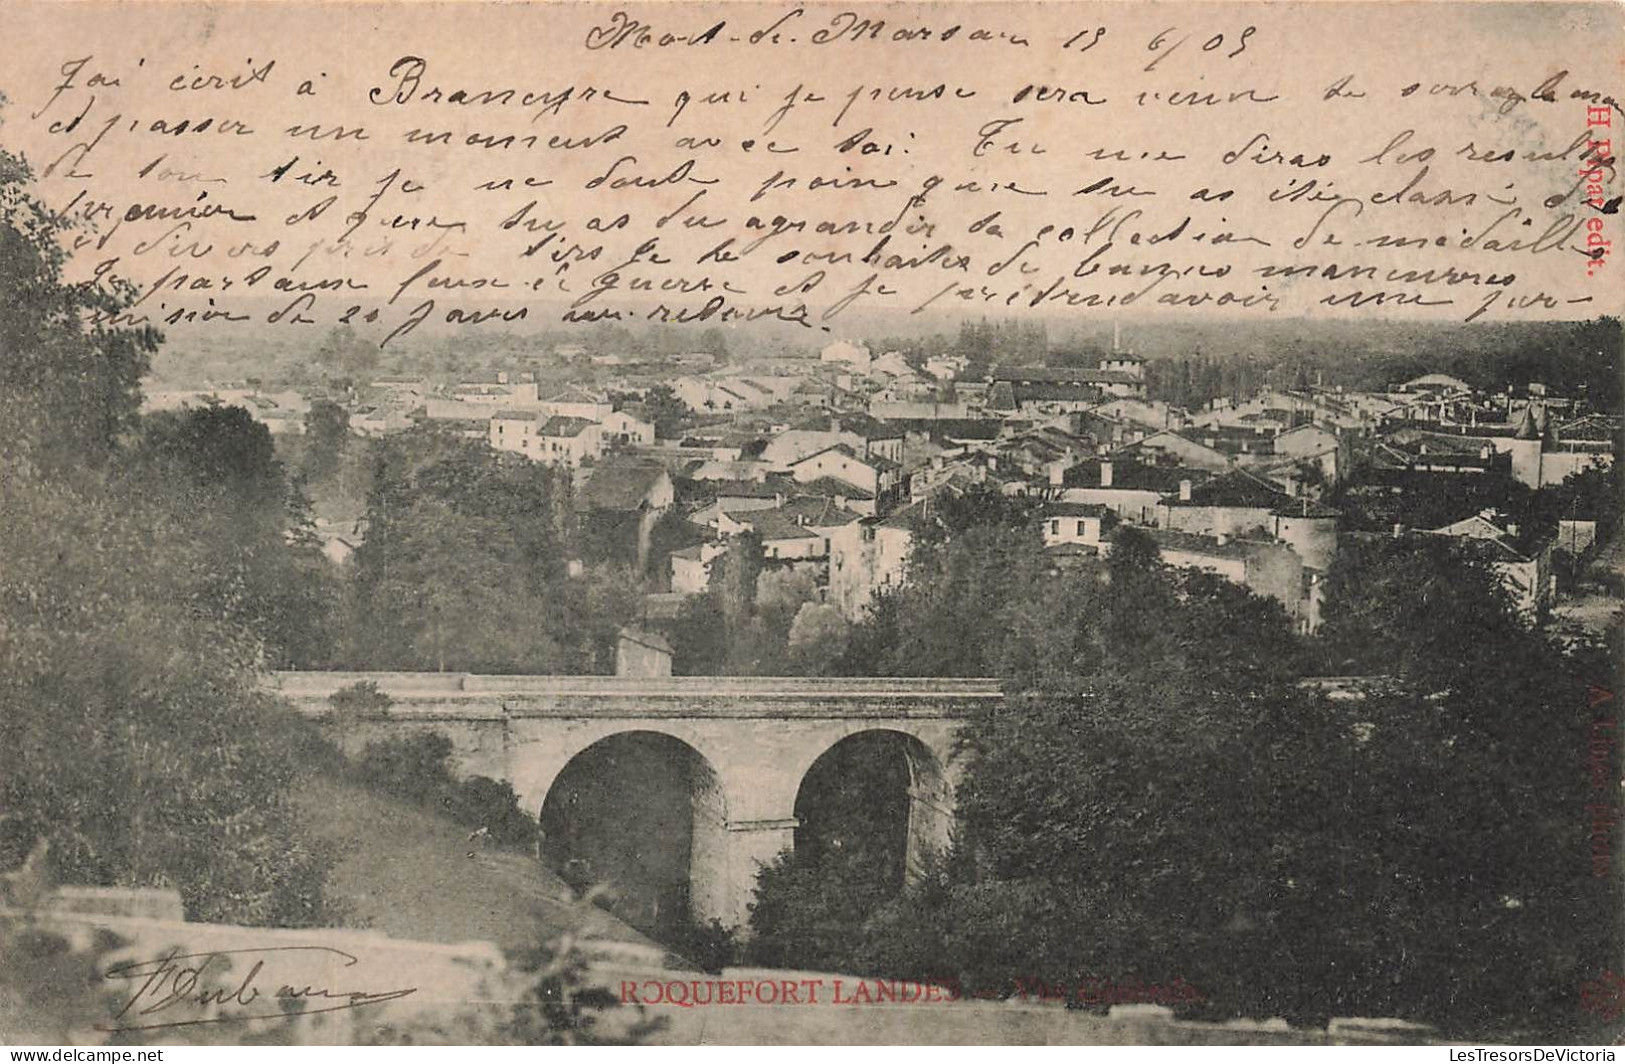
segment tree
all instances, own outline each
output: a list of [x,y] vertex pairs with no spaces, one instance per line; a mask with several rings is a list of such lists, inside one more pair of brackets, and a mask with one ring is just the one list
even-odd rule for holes
[[701,331],[699,338],[699,346],[700,350],[713,355],[719,363],[727,361],[729,354],[729,347],[726,334],[720,327],[712,326]]
[[771,675],[787,670],[786,639],[797,609],[816,592],[808,578],[791,572],[767,570],[761,536],[749,531],[730,537],[726,551],[712,560],[709,586],[703,594],[691,596],[682,604],[672,635],[676,670],[687,675]]
[[167,502],[191,527],[200,547],[209,553],[210,610],[243,626],[261,638],[273,665],[311,666],[326,662],[337,595],[312,527],[308,502],[276,458],[269,431],[241,407],[210,406],[147,416],[117,463],[119,475],[145,487],[155,501]]
[[873,873],[872,855],[857,846],[815,859],[803,851],[789,851],[758,873],[756,897],[748,920],[752,935],[747,944],[747,962],[761,967],[829,971],[850,971],[866,922],[892,895]]
[[755,600],[756,623],[762,628],[765,641],[773,647],[763,664],[763,672],[782,672],[788,664],[786,653],[790,629],[803,606],[819,603],[820,591],[813,577],[806,571],[795,568],[782,568],[764,571],[758,579]]
[[[868,620],[854,627],[845,664],[864,659],[885,671],[953,675],[973,669],[1006,677],[1006,698],[973,721],[966,739],[952,854],[936,872],[885,904],[856,906],[870,888],[860,871],[799,854],[761,878],[755,916],[776,965],[803,957],[839,970],[896,977],[955,976],[969,992],[1009,993],[1016,979],[1185,981],[1207,997],[1206,1016],[1279,1016],[1305,1022],[1351,1014],[1396,1015],[1440,1025],[1455,1033],[1538,1029],[1560,1037],[1580,1023],[1579,973],[1601,973],[1619,934],[1590,934],[1571,914],[1618,909],[1618,888],[1590,874],[1584,775],[1574,767],[1592,719],[1584,680],[1611,674],[1606,650],[1561,651],[1514,616],[1496,574],[1441,539],[1417,545],[1386,540],[1350,552],[1328,579],[1326,657],[1338,670],[1377,673],[1361,698],[1330,699],[1301,684],[1308,658],[1282,607],[1212,574],[1164,567],[1149,537],[1120,532],[1103,575],[1034,569],[1018,529],[983,520],[918,549],[903,588],[879,598]],[[975,641],[932,632],[920,618],[977,632]]]
[[312,359],[330,378],[353,379],[361,377],[378,366],[381,353],[378,346],[360,337],[351,325],[338,325],[331,328],[312,355]]
[[[0,684],[0,801],[8,825],[0,866],[9,868],[40,839],[49,839],[52,869],[64,882],[175,887],[193,919],[293,926],[323,922],[325,857],[302,834],[288,799],[299,764],[294,747],[302,722],[256,689],[264,645],[230,600],[222,600],[212,544],[202,542],[186,494],[197,487],[270,505],[274,494],[249,438],[211,460],[179,462],[196,476],[175,488],[134,475],[120,444],[137,422],[139,380],[159,337],[115,323],[129,290],[103,284],[68,285],[61,277],[63,221],[32,198],[26,166],[0,151],[0,399],[0,558],[0,636],[6,653]],[[171,422],[175,454],[191,453],[186,429]]]
[[323,480],[339,469],[349,440],[349,413],[339,404],[327,399],[312,400],[305,418],[305,439],[307,448],[306,471],[312,480]]
[[1515,647],[1520,659],[1541,653],[1516,617],[1503,581],[1493,569],[1450,537],[1382,538],[1355,543],[1340,552],[1327,576],[1322,610],[1325,620],[1320,636],[1330,671],[1341,673],[1395,672],[1442,689],[1457,687],[1478,688],[1482,679],[1504,673],[1504,653]]
[[790,626],[787,638],[787,648],[795,672],[806,675],[833,675],[846,649],[850,625],[835,605],[808,601],[800,606]]
[[630,611],[622,596],[594,596],[599,584],[573,585],[568,579],[561,525],[568,514],[566,487],[551,469],[459,438],[414,432],[384,442],[376,450],[364,541],[356,553],[347,594],[344,659],[351,667],[443,669],[506,672],[576,672],[603,665],[604,626],[622,623]]
[[91,492],[17,476],[0,485],[0,547],[7,559],[0,581],[8,664],[0,683],[0,741],[10,753],[0,768],[0,803],[24,837],[49,837],[55,870],[66,882],[176,887],[193,919],[288,926],[318,923],[323,919],[322,881],[329,858],[303,838],[288,797],[300,765],[294,743],[303,722],[255,690],[261,644],[252,632],[219,611],[210,558],[184,521],[140,491],[117,486]]
[[111,455],[120,436],[133,425],[139,410],[139,382],[162,338],[154,329],[117,326],[114,319],[134,295],[126,284],[68,284],[62,280],[63,244],[71,224],[35,199],[31,191],[32,174],[24,160],[0,149],[0,343],[0,454],[14,471],[53,471],[99,465]]
[[654,422],[657,439],[676,439],[680,437],[684,423],[691,417],[692,412],[669,385],[657,384],[647,390],[643,402]]

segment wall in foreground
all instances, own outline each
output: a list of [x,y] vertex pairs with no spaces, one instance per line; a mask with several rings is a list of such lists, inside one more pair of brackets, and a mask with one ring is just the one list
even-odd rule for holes
[[[347,929],[271,929],[86,913],[60,913],[41,916],[36,926],[59,933],[83,950],[100,934],[111,931],[123,944],[97,961],[100,975],[113,971],[106,998],[70,1032],[36,1028],[0,1007],[0,1041],[23,1044],[103,1044],[115,1036],[150,1045],[236,1043],[253,1039],[274,1044],[503,1044],[503,1026],[526,998],[530,978],[510,971],[496,946],[482,942],[447,944],[407,940]],[[1212,1045],[1418,1044],[1437,1041],[1427,1030],[1393,1021],[1335,1021],[1331,1030],[1293,1030],[1280,1021],[1215,1024],[1175,1021],[1165,1011],[1143,1006],[1117,1007],[1109,1016],[1031,1000],[862,1003],[883,981],[819,973],[730,969],[717,976],[664,966],[663,958],[647,948],[584,943],[585,981],[638,1003],[651,998],[651,986],[684,985],[714,1002],[705,1008],[633,1003],[601,1014],[598,1036],[610,1037],[642,1019],[658,1021],[646,1040],[658,1044],[907,1044]],[[172,952],[204,966],[197,988],[224,990],[225,1001],[181,1012],[178,1005],[141,1015],[164,995],[150,995],[126,1010],[123,1005],[140,992],[145,977],[121,978],[118,967],[161,959]],[[280,999],[308,988],[313,1002],[321,991],[401,996],[363,1006],[282,1018]],[[737,986],[821,983],[815,1004],[801,994],[800,1004],[737,1004]],[[181,1023],[116,1036],[103,1028]],[[21,914],[0,910],[0,919],[27,919]]]

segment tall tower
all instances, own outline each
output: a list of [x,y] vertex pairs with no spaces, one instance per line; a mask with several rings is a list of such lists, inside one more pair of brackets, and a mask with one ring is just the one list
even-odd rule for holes
[[1540,488],[1543,444],[1543,435],[1538,425],[1534,408],[1535,404],[1531,402],[1524,409],[1511,445],[1512,473],[1514,479],[1533,488]]

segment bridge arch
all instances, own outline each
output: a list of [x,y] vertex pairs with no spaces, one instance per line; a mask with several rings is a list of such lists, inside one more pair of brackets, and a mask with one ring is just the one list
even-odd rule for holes
[[571,754],[548,783],[539,811],[541,858],[577,889],[603,888],[611,911],[642,931],[658,935],[674,931],[690,920],[726,919],[730,916],[727,852],[728,803],[721,775],[709,759],[693,744],[666,731],[634,727],[606,734]]
[[794,801],[796,851],[815,853],[824,848],[861,844],[898,888],[921,875],[930,854],[946,851],[952,828],[952,786],[945,758],[918,736],[895,728],[869,727],[851,731],[823,749],[801,773]]

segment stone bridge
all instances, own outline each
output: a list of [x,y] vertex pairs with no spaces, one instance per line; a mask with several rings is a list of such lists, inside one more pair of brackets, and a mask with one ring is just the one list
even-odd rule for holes
[[[945,847],[951,827],[954,789],[962,768],[954,756],[957,731],[968,715],[1002,696],[997,681],[981,679],[525,676],[416,673],[283,672],[273,675],[273,688],[308,715],[326,717],[335,690],[370,680],[393,701],[385,716],[352,724],[340,738],[348,751],[387,735],[437,730],[451,739],[458,772],[508,781],[544,829],[544,847],[583,829],[574,819],[624,820],[618,846],[635,852],[604,856],[626,869],[669,843],[684,850],[686,905],[695,918],[737,926],[745,922],[758,868],[794,844],[802,786],[817,766],[844,763],[834,752],[878,738],[907,762],[906,867],[914,872],[927,852]],[[682,790],[656,790],[661,780],[677,780]]]

